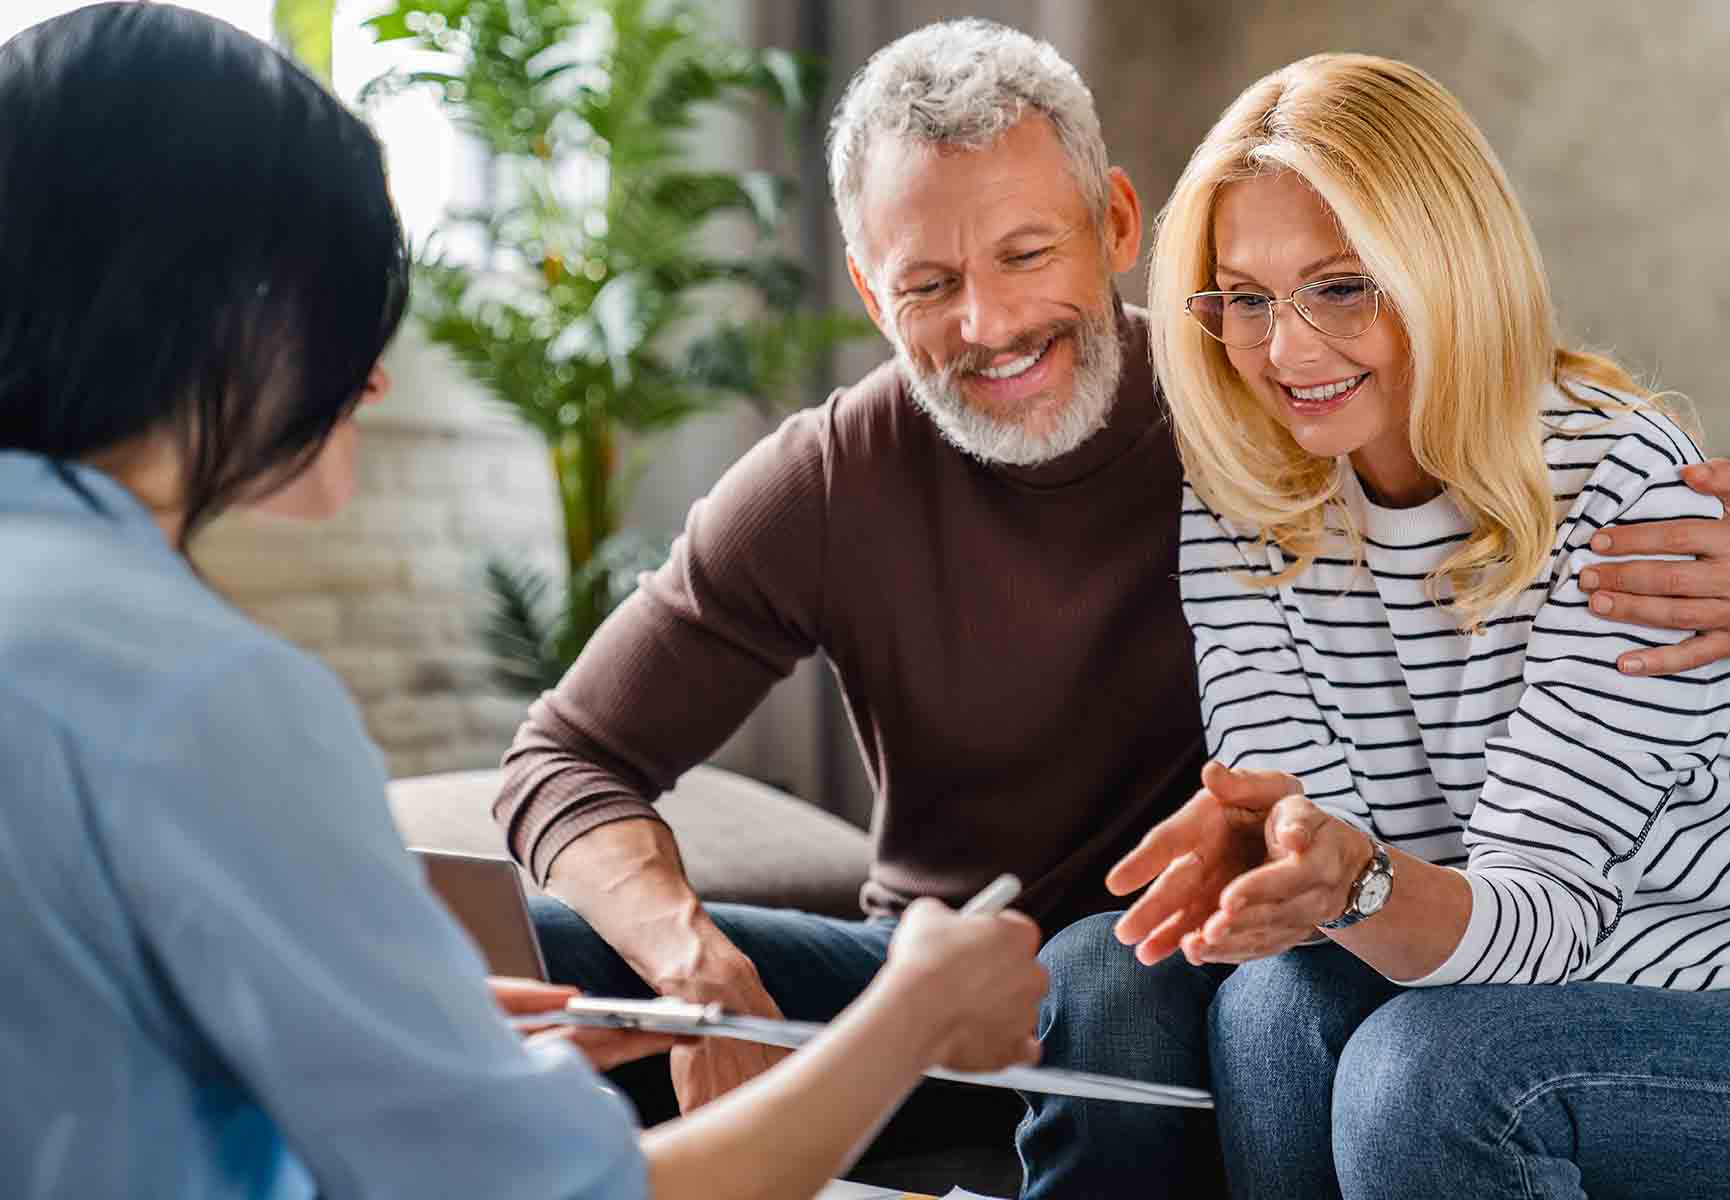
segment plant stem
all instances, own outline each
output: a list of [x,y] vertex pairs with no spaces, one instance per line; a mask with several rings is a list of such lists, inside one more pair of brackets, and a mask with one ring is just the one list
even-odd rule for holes
[[573,576],[567,593],[570,634],[579,647],[605,617],[609,593],[609,582],[606,571],[595,571],[586,582],[577,577],[578,572],[593,559],[599,547],[615,532],[616,516],[612,506],[613,432],[605,411],[589,407],[580,426],[567,431],[550,449],[564,524],[564,545]]

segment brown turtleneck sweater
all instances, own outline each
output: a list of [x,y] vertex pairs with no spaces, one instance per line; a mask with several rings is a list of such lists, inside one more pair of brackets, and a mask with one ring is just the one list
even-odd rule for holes
[[652,800],[718,747],[798,659],[823,649],[838,674],[876,797],[873,867],[860,899],[867,914],[893,913],[921,894],[957,904],[1004,870],[1028,884],[1019,905],[1051,932],[1087,913],[1118,906],[1101,886],[1105,869],[1155,821],[1189,798],[1204,754],[1193,665],[1176,582],[1181,469],[1148,362],[1145,318],[1124,313],[1125,369],[1109,424],[1070,455],[1032,469],[982,465],[950,446],[912,400],[893,363],[791,418],[742,458],[692,511],[670,558],[603,626],[556,689],[536,701],[505,760],[505,787],[494,808],[514,853],[543,882],[560,851],[587,831],[616,819],[655,815]]

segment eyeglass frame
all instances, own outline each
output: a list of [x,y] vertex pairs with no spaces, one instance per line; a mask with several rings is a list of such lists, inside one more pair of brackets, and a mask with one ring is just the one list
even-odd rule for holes
[[[1220,290],[1205,290],[1190,294],[1184,301],[1184,311],[1206,335],[1230,349],[1255,349],[1271,340],[1277,328],[1278,305],[1290,304],[1304,322],[1318,333],[1333,340],[1350,340],[1365,335],[1379,320],[1383,290],[1372,276],[1360,272],[1332,277],[1301,285],[1283,298],[1255,292]],[[1298,300],[1299,293],[1339,283],[1345,280],[1362,280],[1367,282],[1374,298],[1375,310],[1364,328],[1350,334],[1337,334],[1321,328]],[[1211,296],[1230,297],[1256,294],[1269,303],[1267,331],[1258,341],[1245,346],[1233,346],[1211,330],[1192,309],[1191,304],[1198,299]]]

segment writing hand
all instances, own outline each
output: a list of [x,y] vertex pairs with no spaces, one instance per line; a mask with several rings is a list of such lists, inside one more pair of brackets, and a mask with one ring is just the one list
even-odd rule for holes
[[899,994],[898,1006],[921,1014],[922,1023],[934,1036],[931,1061],[957,1071],[985,1071],[1038,1061],[1040,1049],[1034,1025],[1049,979],[1037,960],[1039,929],[1029,917],[1014,911],[975,915],[958,914],[932,898],[921,898],[908,907],[893,938],[881,979],[883,987]]

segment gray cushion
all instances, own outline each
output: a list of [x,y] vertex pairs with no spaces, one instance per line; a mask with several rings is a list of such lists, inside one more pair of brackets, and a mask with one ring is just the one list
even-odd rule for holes
[[[656,806],[675,833],[691,884],[702,899],[783,907],[849,918],[859,917],[858,893],[867,872],[870,840],[859,829],[784,792],[718,767],[700,766],[690,770]],[[391,807],[404,841],[412,847],[506,858],[502,834],[489,815],[501,778],[497,770],[475,770],[392,780],[388,788]]]

